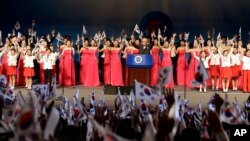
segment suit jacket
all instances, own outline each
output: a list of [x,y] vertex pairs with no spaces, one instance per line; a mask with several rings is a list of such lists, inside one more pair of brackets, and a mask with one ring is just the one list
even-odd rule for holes
[[140,54],[150,54],[151,46],[149,45],[145,45],[147,46],[140,45],[139,48]]

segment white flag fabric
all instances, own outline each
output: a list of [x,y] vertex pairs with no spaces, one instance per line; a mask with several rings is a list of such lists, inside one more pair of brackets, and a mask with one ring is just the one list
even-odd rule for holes
[[7,80],[5,76],[4,75],[0,75],[0,80],[1,86],[5,86],[7,84]]
[[139,36],[140,39],[144,38],[143,37],[143,33],[142,30]]
[[164,26],[164,29],[163,33],[164,35],[167,29],[167,26]]
[[233,105],[235,112],[236,110],[237,117],[239,117],[239,121],[242,122],[248,121],[247,120],[247,115],[242,108],[236,97],[235,98],[235,103]]
[[78,33],[77,36],[76,44],[77,46],[80,42],[80,37]]
[[135,102],[136,98],[135,97],[134,91],[135,90],[131,89],[129,99],[131,105],[134,110],[135,106]]
[[87,128],[86,141],[90,141],[93,136],[93,126],[90,120],[88,120],[87,124]]
[[42,98],[45,100],[47,100],[49,97],[49,85],[45,84],[36,84],[38,85],[33,85],[32,88],[36,93],[35,93],[37,97]]
[[137,23],[134,28],[134,31],[139,34],[141,33],[140,29]]
[[226,102],[222,105],[221,109],[220,118],[221,121],[229,124],[238,124],[238,119],[237,114],[235,110],[230,103]]
[[221,36],[220,31],[217,36],[217,40],[221,40]]
[[87,34],[87,31],[85,26],[84,24],[82,30],[83,34]]
[[51,109],[50,115],[45,128],[44,133],[44,138],[45,140],[49,140],[50,135],[51,136],[54,136],[54,133],[58,123],[60,119],[60,115],[58,110],[54,107]]
[[99,37],[97,33],[96,33],[94,37],[94,40],[97,41],[99,40]]
[[158,96],[159,97],[158,95],[154,93],[154,90],[148,86],[144,84],[137,81],[135,81],[135,88],[136,98],[140,100],[145,100],[150,102],[153,101],[157,100]]
[[189,34],[191,33],[185,33],[184,36],[184,40],[186,40],[187,41],[189,37]]
[[173,71],[173,66],[172,65],[167,67],[161,68],[160,72],[159,70],[159,75],[160,83],[162,83],[162,85],[166,85],[169,84],[170,81],[172,77]]
[[17,30],[21,29],[21,25],[20,25],[19,21],[17,21],[14,27],[15,30]]
[[205,40],[204,39],[202,35],[200,33],[200,41],[204,43]]
[[53,83],[52,90],[50,96],[52,99],[56,97],[57,91],[57,85],[56,76],[54,76],[54,81],[53,79],[54,82]]
[[56,37],[56,38],[58,42],[61,41],[62,41],[62,37],[59,31]]
[[2,31],[0,29],[0,43],[2,40]]
[[34,29],[35,24],[36,26],[35,20],[32,20],[32,26]]
[[158,38],[160,38],[161,40],[162,36],[161,31],[159,27],[158,32]]
[[106,38],[106,34],[104,30],[102,33],[102,39],[105,39]]
[[18,38],[20,39],[22,35],[19,31],[17,37]]

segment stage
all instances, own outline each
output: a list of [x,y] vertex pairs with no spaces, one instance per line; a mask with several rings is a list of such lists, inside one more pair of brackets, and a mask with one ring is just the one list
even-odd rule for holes
[[[116,96],[117,88],[115,87],[109,86],[89,87],[85,87],[82,85],[78,85],[74,87],[66,87],[64,88],[64,92],[67,98],[72,102],[72,97],[74,93],[76,88],[79,88],[79,100],[83,97],[85,97],[85,102],[88,108],[89,102],[88,96],[94,91],[95,91],[96,95],[96,103],[98,103],[99,99],[100,96],[104,94],[105,101],[107,106],[111,108],[113,107]],[[187,100],[188,98],[190,107],[196,107],[201,100],[203,109],[205,109],[210,98],[213,92],[208,89],[208,93],[201,93],[197,90],[191,90],[187,88],[186,91],[186,98]],[[234,102],[236,96],[240,104],[243,106],[243,104],[247,99],[249,95],[249,93],[244,93],[241,91],[232,91],[230,90],[228,94],[228,99],[230,102]],[[17,87],[15,90],[16,94],[18,94],[20,90],[26,99],[27,98],[28,90],[25,90],[27,89],[21,87]],[[180,95],[182,100],[184,97],[184,88],[179,86],[175,86],[175,91]],[[132,87],[120,87],[122,93],[126,92],[127,95],[129,95],[130,88],[134,88]],[[61,95],[63,91],[63,88],[59,86],[57,90],[57,97]],[[218,93],[224,98],[226,94],[221,91],[218,91]],[[56,99],[56,105],[58,105],[62,102],[60,100]],[[159,101],[155,101],[154,104],[158,104]],[[138,101],[137,104],[139,103]]]

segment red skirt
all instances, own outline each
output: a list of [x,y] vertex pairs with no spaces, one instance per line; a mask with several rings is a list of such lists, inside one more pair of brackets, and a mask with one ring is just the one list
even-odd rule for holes
[[24,68],[24,76],[27,77],[31,77],[35,75],[34,69],[32,68]]
[[210,73],[211,77],[219,77],[220,73],[220,66],[218,65],[210,65]]
[[56,73],[56,65],[53,65],[52,71],[52,75],[55,75]]
[[235,66],[231,66],[232,73],[232,77],[240,77],[241,76],[241,72],[240,65],[233,65]]
[[16,66],[8,66],[7,69],[7,75],[16,75],[17,74],[16,70]]
[[224,78],[231,78],[232,76],[232,71],[231,67],[221,67],[221,77]]

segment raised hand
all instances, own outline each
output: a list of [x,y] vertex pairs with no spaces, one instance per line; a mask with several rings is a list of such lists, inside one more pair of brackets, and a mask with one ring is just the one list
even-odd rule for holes
[[168,105],[168,110],[171,108],[174,103],[175,100],[174,95],[174,89],[165,89],[164,94],[166,101]]
[[224,101],[220,96],[219,94],[215,94],[214,98],[214,102],[216,110],[217,113],[220,114],[220,110],[222,105],[224,102]]

